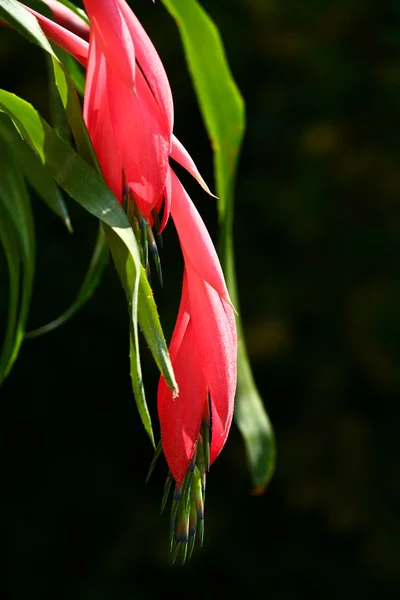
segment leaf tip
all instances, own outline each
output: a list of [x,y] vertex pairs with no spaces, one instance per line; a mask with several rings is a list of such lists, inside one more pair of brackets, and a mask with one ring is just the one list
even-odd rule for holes
[[255,496],[262,496],[265,492],[267,488],[268,484],[263,484],[265,485],[255,487],[250,490],[250,495]]

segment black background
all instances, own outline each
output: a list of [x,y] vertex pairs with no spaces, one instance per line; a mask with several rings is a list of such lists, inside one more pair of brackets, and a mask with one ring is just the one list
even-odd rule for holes
[[[255,378],[276,431],[278,451],[276,474],[264,496],[252,497],[242,440],[234,425],[226,447],[208,476],[205,544],[185,567],[171,566],[168,551],[168,514],[158,514],[167,465],[161,460],[148,484],[144,481],[153,453],[136,411],[129,378],[127,309],[121,287],[111,263],[95,296],[71,322],[48,336],[25,342],[16,365],[1,390],[1,524],[2,566],[5,597],[20,599],[116,600],[159,598],[170,594],[198,598],[229,596],[342,599],[395,598],[400,591],[399,457],[400,325],[400,5],[397,1],[332,0],[204,0],[203,4],[220,28],[232,70],[246,101],[248,125],[236,190],[235,243],[242,318]],[[38,199],[33,198],[37,232],[37,271],[29,327],[37,327],[65,310],[81,283],[96,234],[97,223],[69,200],[74,232],[72,237]],[[211,153],[183,57],[176,26],[160,3],[140,0],[131,3],[155,43],[168,72],[175,101],[175,129],[209,182],[213,182]],[[0,30],[0,86],[29,100],[48,120],[47,71],[43,53],[12,31]],[[172,222],[166,233],[162,258],[165,286],[153,288],[168,340],[178,308],[182,263]],[[216,240],[216,206],[187,176],[181,177]],[[142,357],[147,395],[157,434],[156,409],[157,370],[143,342]],[[0,256],[0,322],[5,323],[7,302],[6,263]]]

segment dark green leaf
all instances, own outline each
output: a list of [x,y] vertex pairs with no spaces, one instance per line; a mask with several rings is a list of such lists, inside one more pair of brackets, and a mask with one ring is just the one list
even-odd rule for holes
[[22,139],[10,119],[4,113],[0,113],[0,135],[7,143],[12,150],[20,168],[33,188],[46,203],[52,211],[62,219],[70,232],[72,232],[71,224],[67,208],[58,187],[37,156]]
[[4,205],[0,195],[0,242],[3,248],[7,262],[9,275],[9,298],[7,323],[2,347],[0,355],[0,385],[6,377],[12,355],[14,354],[15,342],[17,338],[18,318],[20,281],[22,266],[19,246],[13,222]]
[[0,153],[2,168],[0,172],[0,180],[1,230],[0,234],[8,263],[10,278],[10,303],[8,324],[6,329],[5,340],[0,361],[0,384],[8,374],[18,354],[23,339],[31,298],[34,278],[35,258],[35,242],[33,220],[29,197],[21,171],[9,146],[0,137]]
[[90,263],[83,282],[79,291],[75,299],[68,309],[57,318],[49,323],[25,334],[25,338],[31,338],[39,336],[54,330],[64,324],[78,312],[81,307],[92,297],[101,280],[102,275],[105,267],[108,262],[108,248],[102,227],[100,225],[97,239]]

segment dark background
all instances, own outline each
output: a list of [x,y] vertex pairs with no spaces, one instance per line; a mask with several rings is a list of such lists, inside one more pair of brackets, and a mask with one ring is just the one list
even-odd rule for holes
[[[144,481],[153,453],[136,411],[129,378],[127,309],[121,287],[111,263],[95,296],[69,324],[43,338],[26,341],[14,369],[1,390],[1,537],[4,596],[14,599],[124,600],[182,595],[193,598],[250,597],[349,599],[396,598],[400,592],[399,454],[400,332],[400,7],[399,1],[345,0],[203,0],[221,30],[232,70],[246,101],[248,126],[240,164],[236,198],[235,241],[242,316],[254,375],[277,434],[277,473],[263,497],[252,497],[242,440],[234,425],[226,447],[208,476],[205,544],[185,567],[171,566],[168,551],[168,514],[158,514],[167,465],[161,459],[148,485]],[[69,201],[75,233],[72,237],[38,199],[33,198],[37,229],[37,272],[29,328],[36,327],[57,316],[71,302],[84,274],[96,233],[96,222]],[[213,183],[211,153],[186,68],[175,24],[161,4],[138,0],[132,4],[153,39],[166,66],[175,98],[177,136],[182,139],[208,181]],[[43,53],[12,31],[0,30],[0,86],[26,98],[49,119],[46,63]],[[182,263],[172,222],[166,233],[162,257],[165,287],[154,286],[165,333],[169,340],[178,306]],[[216,206],[189,178],[181,176],[216,239]],[[148,399],[156,426],[157,371],[143,342],[142,358]],[[6,319],[7,282],[5,261],[1,256],[1,321]]]

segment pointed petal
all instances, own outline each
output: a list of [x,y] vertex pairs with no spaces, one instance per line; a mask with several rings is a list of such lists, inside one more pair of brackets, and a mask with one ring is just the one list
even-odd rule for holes
[[169,348],[169,352],[171,361],[175,359],[177,353],[182,343],[190,318],[189,294],[188,290],[186,270],[184,270],[182,288],[181,299],[176,323],[171,340]]
[[223,430],[227,435],[233,412],[236,387],[236,367],[237,353],[236,330],[233,309],[222,300],[214,289],[206,282],[200,278],[195,270],[189,266],[185,259],[187,272],[190,308],[191,319],[198,357],[208,389],[212,399],[214,411],[218,414],[222,424]]
[[196,358],[196,351],[191,322],[189,321],[179,348],[173,361],[174,370],[180,392],[178,397],[174,398],[161,377],[158,392],[158,411],[161,429],[161,437],[163,450],[170,470],[178,486],[182,483],[194,451],[200,428],[206,399],[206,388],[200,366]]
[[125,82],[131,91],[135,89],[136,65],[134,44],[130,33],[124,18],[115,0],[84,0],[84,4],[91,23],[91,28],[95,27],[99,42],[109,64],[118,75],[121,80]]
[[180,141],[173,134],[172,139],[172,145],[170,155],[170,157],[180,164],[183,167],[194,177],[205,191],[211,196],[216,197],[210,190],[202,177],[190,155]]
[[[234,410],[228,410],[227,415],[218,405],[219,398],[211,396],[212,428],[210,455],[210,464],[212,464],[224,446],[229,433],[232,421]],[[232,340],[232,347],[237,349],[237,340],[235,318],[233,312],[232,307],[222,300],[222,304],[227,318],[227,331],[231,332]]]
[[88,64],[87,68],[85,88],[83,112],[84,119],[90,135],[96,125],[100,102],[103,99],[106,92],[106,63],[104,55],[99,49],[92,31],[90,36]]
[[83,39],[88,42],[90,29],[87,23],[69,8],[56,0],[43,0],[52,11],[56,22],[63,27],[67,29]]
[[88,43],[76,35],[32,9],[24,5],[26,9],[36,17],[43,31],[48,38],[60,47],[66,51],[79,61],[82,65],[86,67],[88,58],[89,47]]
[[140,70],[136,73],[137,95],[132,94],[126,86],[120,84],[120,80],[111,69],[107,69],[107,85],[109,104],[115,138],[123,161],[123,166],[129,186],[143,214],[147,218],[153,209],[163,197],[168,169],[168,159],[169,143],[161,123],[159,110],[154,98]]
[[210,453],[210,466],[218,456],[225,444],[229,433],[232,421],[233,415],[233,410],[229,414],[224,426],[222,422],[220,417],[213,404],[213,401],[211,400],[212,409],[213,413],[212,422],[212,431]]
[[207,230],[197,210],[176,175],[171,168],[172,195],[171,212],[179,237],[182,248],[187,258],[200,277],[206,280],[218,293],[222,297],[230,302],[229,296],[218,257],[211,239]]
[[[163,216],[160,228],[160,233],[162,233],[168,221],[170,215],[171,209],[171,197],[172,193],[171,186],[171,170],[168,168],[167,173],[165,188],[164,193],[164,205]],[[161,209],[161,202],[160,207]]]
[[152,42],[141,24],[125,0],[117,0],[121,13],[125,20],[130,32],[135,46],[136,58],[141,68],[155,98],[159,106],[166,129],[167,136],[171,137],[173,127],[174,115],[173,100],[169,82],[164,67],[156,50]]
[[89,55],[84,102],[84,118],[102,173],[107,184],[121,203],[122,199],[122,168],[121,159],[116,145],[111,120],[107,92],[107,65],[104,55],[99,49],[95,37],[91,30]]
[[91,139],[105,182],[112,191],[120,203],[122,202],[122,167],[121,158],[115,143],[113,130],[108,103],[107,94],[105,94],[103,102],[100,104],[95,127],[93,129],[91,133]]

